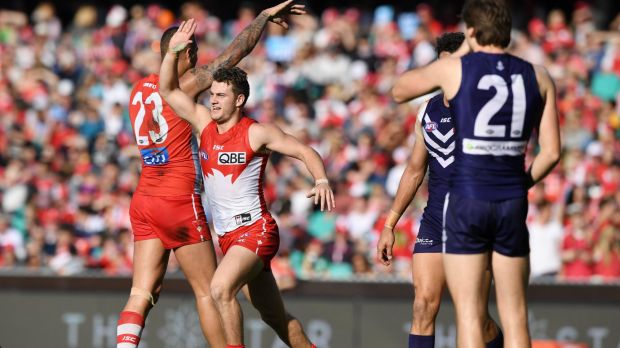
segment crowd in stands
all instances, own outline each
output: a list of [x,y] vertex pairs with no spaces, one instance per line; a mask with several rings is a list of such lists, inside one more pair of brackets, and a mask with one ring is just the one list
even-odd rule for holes
[[[0,271],[17,268],[69,275],[92,269],[111,275],[129,275],[132,268],[132,235],[128,212],[131,196],[139,178],[141,162],[128,116],[129,94],[133,83],[143,76],[159,71],[158,41],[162,31],[182,18],[194,17],[198,22],[199,65],[208,64],[254,17],[258,10],[244,5],[232,21],[219,20],[200,4],[187,2],[175,12],[157,5],[113,6],[104,13],[90,5],[81,6],[70,23],[61,23],[51,4],[41,4],[31,13],[0,10]],[[248,72],[252,92],[245,111],[260,122],[273,122],[312,146],[323,156],[336,197],[336,211],[320,212],[305,195],[314,182],[300,162],[274,155],[267,169],[264,193],[280,228],[281,247],[272,267],[283,289],[295,285],[295,279],[371,279],[391,276],[410,280],[411,252],[427,195],[424,185],[396,228],[395,263],[388,269],[375,261],[375,245],[412,148],[416,115],[420,100],[397,106],[388,95],[394,79],[406,70],[435,60],[434,39],[443,32],[462,30],[458,25],[448,26],[434,18],[432,7],[422,4],[402,14],[385,5],[368,12],[353,8],[329,8],[319,14],[292,17],[289,31],[270,24],[261,42],[239,66]],[[513,30],[512,53],[547,68],[556,81],[563,138],[563,160],[543,183],[530,190],[530,218],[532,278],[597,282],[620,281],[620,23],[620,15],[603,27],[595,21],[596,9],[579,1],[571,14],[555,10],[530,20],[525,30]],[[527,152],[529,160],[537,149],[534,141]],[[179,269],[171,257],[169,271]]]

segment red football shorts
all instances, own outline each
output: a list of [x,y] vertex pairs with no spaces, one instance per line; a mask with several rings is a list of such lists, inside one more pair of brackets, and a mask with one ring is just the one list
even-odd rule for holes
[[150,196],[138,194],[134,194],[130,206],[130,218],[135,241],[159,238],[166,249],[172,249],[182,246],[212,240],[210,234],[200,197],[198,194],[179,196]]
[[266,216],[251,225],[241,227],[218,237],[219,244],[224,256],[230,248],[235,245],[241,246],[257,254],[263,262],[264,270],[271,270],[270,265],[271,261],[278,251],[280,241],[279,236],[278,227],[274,219],[270,216]]

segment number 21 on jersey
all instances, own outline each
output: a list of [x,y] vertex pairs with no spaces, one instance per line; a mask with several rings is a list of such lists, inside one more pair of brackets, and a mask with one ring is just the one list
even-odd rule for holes
[[[161,96],[156,92],[151,93],[143,102],[143,93],[139,90],[135,95],[132,101],[132,105],[139,105],[140,107],[134,122],[134,132],[138,146],[145,146],[149,145],[149,137],[153,144],[161,144],[166,140],[168,131],[168,125],[162,114],[163,108],[163,104]],[[146,105],[152,106],[151,108],[152,119],[159,127],[159,132],[155,132],[154,130],[149,130],[148,135],[140,135],[141,128],[146,114]]]
[[[495,89],[496,93],[490,100],[485,103],[476,116],[473,133],[475,137],[487,139],[479,139],[463,138],[463,152],[470,155],[515,156],[520,156],[525,152],[527,140],[522,140],[526,111],[526,96],[523,77],[521,74],[514,74],[510,76],[510,89],[512,93],[512,107],[510,120],[504,124],[490,124],[492,118],[496,116],[504,106],[509,96],[508,83],[501,75],[489,74],[481,77],[476,88],[483,90]],[[510,127],[509,132],[506,130]]]
[[[480,90],[488,90],[492,87],[496,89],[496,94],[481,108],[476,117],[474,128],[474,135],[478,137],[483,137],[502,138],[506,137],[506,125],[489,125],[491,119],[497,114],[507,101],[508,97],[508,89],[507,84],[503,77],[493,74],[483,75],[477,86]],[[512,115],[510,129],[510,137],[514,138],[518,138],[522,136],[524,124],[526,108],[526,102],[524,82],[521,74],[513,74],[511,77],[511,89],[513,97],[512,110]]]

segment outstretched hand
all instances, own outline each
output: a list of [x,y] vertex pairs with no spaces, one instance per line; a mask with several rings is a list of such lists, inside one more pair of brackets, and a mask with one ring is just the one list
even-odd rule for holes
[[298,4],[294,4],[292,0],[288,0],[273,7],[263,10],[263,13],[267,14],[270,21],[281,26],[286,29],[288,29],[288,24],[284,18],[284,16],[288,14],[297,15],[302,15],[307,13],[304,5]]
[[308,198],[314,197],[314,204],[317,205],[320,201],[321,207],[321,211],[324,211],[325,206],[329,212],[335,207],[335,202],[334,195],[328,183],[321,183],[312,188],[307,195]]
[[172,36],[169,43],[168,50],[175,53],[178,53],[186,48],[192,41],[193,35],[196,29],[197,25],[195,19],[191,18],[191,19],[182,22],[175,34]]

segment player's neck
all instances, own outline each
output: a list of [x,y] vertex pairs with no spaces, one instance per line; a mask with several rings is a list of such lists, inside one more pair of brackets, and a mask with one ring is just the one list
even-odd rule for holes
[[479,52],[493,54],[501,54],[506,53],[505,49],[497,46],[491,45],[487,45],[483,46],[478,46],[474,48],[473,49],[474,52]]
[[240,121],[243,116],[241,112],[236,112],[226,121],[221,123],[217,123],[217,129],[219,134],[221,134],[225,133],[235,126]]

